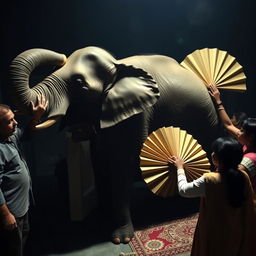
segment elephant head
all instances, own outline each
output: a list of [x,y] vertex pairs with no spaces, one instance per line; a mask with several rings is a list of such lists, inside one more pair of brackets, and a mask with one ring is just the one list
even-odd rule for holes
[[[11,94],[17,109],[28,114],[31,101],[35,102],[38,94],[43,94],[49,103],[46,113],[48,120],[37,128],[44,128],[54,123],[57,117],[66,115],[68,108],[72,108],[72,104],[76,106],[75,111],[71,112],[74,116],[77,111],[77,118],[86,121],[87,117],[93,122],[99,122],[100,127],[104,128],[112,126],[130,117],[143,111],[148,107],[153,105],[157,100],[159,96],[158,88],[155,82],[151,76],[143,70],[132,66],[127,66],[118,62],[109,52],[97,47],[87,47],[76,51],[67,58],[63,55],[49,50],[41,49],[33,49],[25,51],[16,57],[12,62],[10,67],[11,89]],[[59,66],[59,68],[34,87],[30,89],[29,82],[30,74],[36,67],[43,64]]]

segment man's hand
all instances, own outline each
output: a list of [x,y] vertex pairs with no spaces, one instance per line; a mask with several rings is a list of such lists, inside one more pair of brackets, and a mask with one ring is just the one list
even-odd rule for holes
[[17,227],[17,225],[16,220],[14,216],[9,210],[6,204],[2,204],[1,206],[0,204],[0,219],[4,229],[9,230],[11,230]]
[[11,214],[6,215],[2,217],[3,219],[3,228],[7,230],[12,230],[17,227],[17,225],[15,217],[10,213]]
[[31,100],[31,111],[33,116],[34,122],[38,124],[39,123],[42,116],[46,110],[47,106],[48,106],[48,102],[43,95],[38,95],[37,97],[37,101],[36,106]]
[[172,156],[169,160],[171,160],[169,161],[177,167],[177,169],[184,169],[184,161],[180,158],[176,156]]
[[209,87],[209,94],[214,98],[217,105],[220,105],[222,103],[220,97],[220,93],[217,87],[215,86],[217,85],[211,84]]

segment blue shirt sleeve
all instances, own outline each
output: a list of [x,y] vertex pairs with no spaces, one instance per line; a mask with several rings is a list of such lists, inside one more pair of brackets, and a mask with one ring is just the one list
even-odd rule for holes
[[4,204],[6,203],[3,193],[1,189],[2,182],[4,170],[4,164],[1,152],[0,153],[0,205]]

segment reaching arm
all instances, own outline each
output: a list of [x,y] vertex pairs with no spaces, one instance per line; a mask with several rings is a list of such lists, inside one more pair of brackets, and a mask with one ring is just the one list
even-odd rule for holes
[[31,100],[31,110],[33,118],[32,123],[31,121],[30,128],[33,130],[35,130],[37,124],[38,125],[40,122],[40,120],[46,109],[48,105],[48,101],[46,101],[44,96],[42,95],[38,95],[37,100],[37,104],[35,105]]
[[193,181],[188,183],[186,177],[184,170],[184,166],[183,162],[180,158],[173,156],[170,160],[177,168],[177,178],[179,194],[184,197],[191,197],[189,198],[196,197],[200,197],[205,196],[205,181],[203,176]]
[[[40,123],[40,120],[46,109],[48,105],[48,101],[46,101],[43,95],[38,95],[36,104],[35,105],[32,101],[30,104],[31,104],[31,112],[32,118],[26,126],[25,128],[17,129],[16,136],[21,139],[24,140],[28,140],[26,139],[30,138],[32,132],[36,130],[36,126]],[[15,111],[16,114],[19,114],[19,111]]]
[[240,130],[236,127],[233,124],[231,120],[226,112],[220,97],[220,93],[216,86],[217,85],[210,85],[210,89],[209,93],[213,98],[214,99],[216,104],[218,107],[219,116],[226,130],[236,137],[239,135]]
[[190,197],[188,198],[196,197],[200,197],[205,196],[205,184],[204,177],[202,176],[199,178],[193,181],[188,183],[185,174],[184,169],[179,169],[177,170],[178,186],[179,194],[184,197]]
[[250,176],[248,177],[255,177],[256,175],[256,169],[254,161],[251,159],[250,158],[248,155],[244,155],[244,156],[239,166],[239,169],[243,171],[248,172],[246,173]]

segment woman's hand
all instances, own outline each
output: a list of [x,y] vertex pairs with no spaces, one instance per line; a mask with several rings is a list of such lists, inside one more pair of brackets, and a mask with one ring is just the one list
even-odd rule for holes
[[209,87],[209,93],[214,99],[217,105],[220,105],[222,103],[220,97],[220,93],[217,87],[215,86],[217,85],[211,84]]
[[184,161],[180,158],[176,156],[172,156],[170,159],[170,162],[176,166],[178,170],[179,169],[184,169]]

